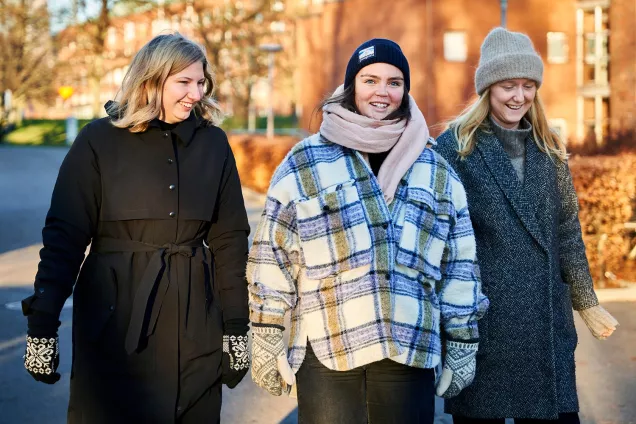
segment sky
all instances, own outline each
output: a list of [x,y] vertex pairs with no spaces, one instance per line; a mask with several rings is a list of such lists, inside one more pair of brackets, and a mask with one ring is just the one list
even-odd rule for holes
[[[47,0],[49,11],[52,15],[51,22],[51,32],[56,33],[63,29],[66,23],[57,17],[59,11],[65,10],[70,13],[72,2],[71,0]],[[84,20],[88,16],[95,16],[99,10],[99,2],[94,0],[86,0],[87,6],[86,13],[78,17],[80,21]],[[67,14],[66,19],[70,18]]]

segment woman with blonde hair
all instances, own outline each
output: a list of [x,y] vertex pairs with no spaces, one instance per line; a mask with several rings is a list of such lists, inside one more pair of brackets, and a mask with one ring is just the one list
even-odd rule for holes
[[[73,291],[73,358],[70,379],[71,393],[67,421],[71,423],[208,423],[220,421],[221,382],[233,388],[248,371],[247,343],[248,317],[245,272],[249,228],[236,166],[226,135],[216,126],[222,114],[212,97],[215,84],[202,47],[176,33],[154,37],[135,56],[126,75],[117,100],[106,105],[109,116],[89,123],[79,134],[61,166],[43,232],[43,245],[34,294],[23,301],[23,312],[29,318],[25,366],[35,379],[51,385],[59,380],[58,318],[65,300]],[[84,252],[90,243],[90,252],[83,264]]]
[[489,312],[480,323],[480,342],[475,380],[471,386],[446,403],[446,412],[453,414],[454,423],[503,423],[505,418],[515,418],[516,423],[544,422],[579,423],[573,354],[578,342],[571,309],[577,310],[594,336],[602,340],[612,334],[618,323],[599,304],[593,288],[578,218],[578,203],[567,162],[565,146],[559,135],[550,130],[538,91],[543,79],[543,63],[527,35],[498,28],[489,33],[481,46],[481,59],[475,75],[475,83],[478,99],[450,123],[449,127],[437,140],[436,150],[453,166],[465,187],[477,244],[477,255],[484,291],[491,302]]

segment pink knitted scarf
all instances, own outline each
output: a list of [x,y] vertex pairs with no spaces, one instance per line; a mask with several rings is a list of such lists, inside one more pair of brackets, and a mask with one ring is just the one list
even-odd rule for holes
[[[375,153],[384,152],[392,149],[382,164],[377,177],[387,204],[391,203],[400,180],[404,176],[426,147],[429,140],[429,131],[424,117],[413,98],[409,94],[409,102],[411,117],[408,121],[404,120],[378,120],[354,113],[335,103],[329,104],[323,107],[323,119],[320,129],[320,134],[329,141],[364,153]],[[334,92],[333,97],[342,93],[344,89],[342,85]]]

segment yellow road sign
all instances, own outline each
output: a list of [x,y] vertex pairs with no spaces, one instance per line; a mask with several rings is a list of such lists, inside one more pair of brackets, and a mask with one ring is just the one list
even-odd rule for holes
[[73,92],[74,92],[73,87],[69,86],[61,86],[58,90],[58,94],[61,96],[63,100],[66,100],[72,96]]

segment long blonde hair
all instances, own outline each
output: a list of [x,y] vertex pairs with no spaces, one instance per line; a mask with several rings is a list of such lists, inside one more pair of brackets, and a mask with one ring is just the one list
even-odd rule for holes
[[150,121],[162,116],[162,109],[163,87],[168,77],[181,71],[196,62],[202,62],[205,81],[203,96],[195,105],[193,110],[196,116],[200,116],[213,125],[217,125],[223,120],[223,114],[218,104],[212,97],[216,84],[203,48],[199,45],[178,33],[158,35],[146,44],[134,57],[124,78],[120,89],[116,97],[117,102],[113,102],[108,109],[108,114],[115,117],[112,121],[113,125],[120,128],[127,128],[133,133],[146,131]]
[[[458,142],[458,153],[462,159],[473,153],[477,141],[477,131],[490,132],[490,125],[488,119],[490,112],[490,88],[488,88],[478,98],[469,105],[455,118],[449,121],[448,125]],[[550,129],[543,104],[537,91],[532,104],[525,116],[532,125],[533,133],[533,138],[539,149],[551,157],[564,161],[568,159],[565,144],[559,135]]]

